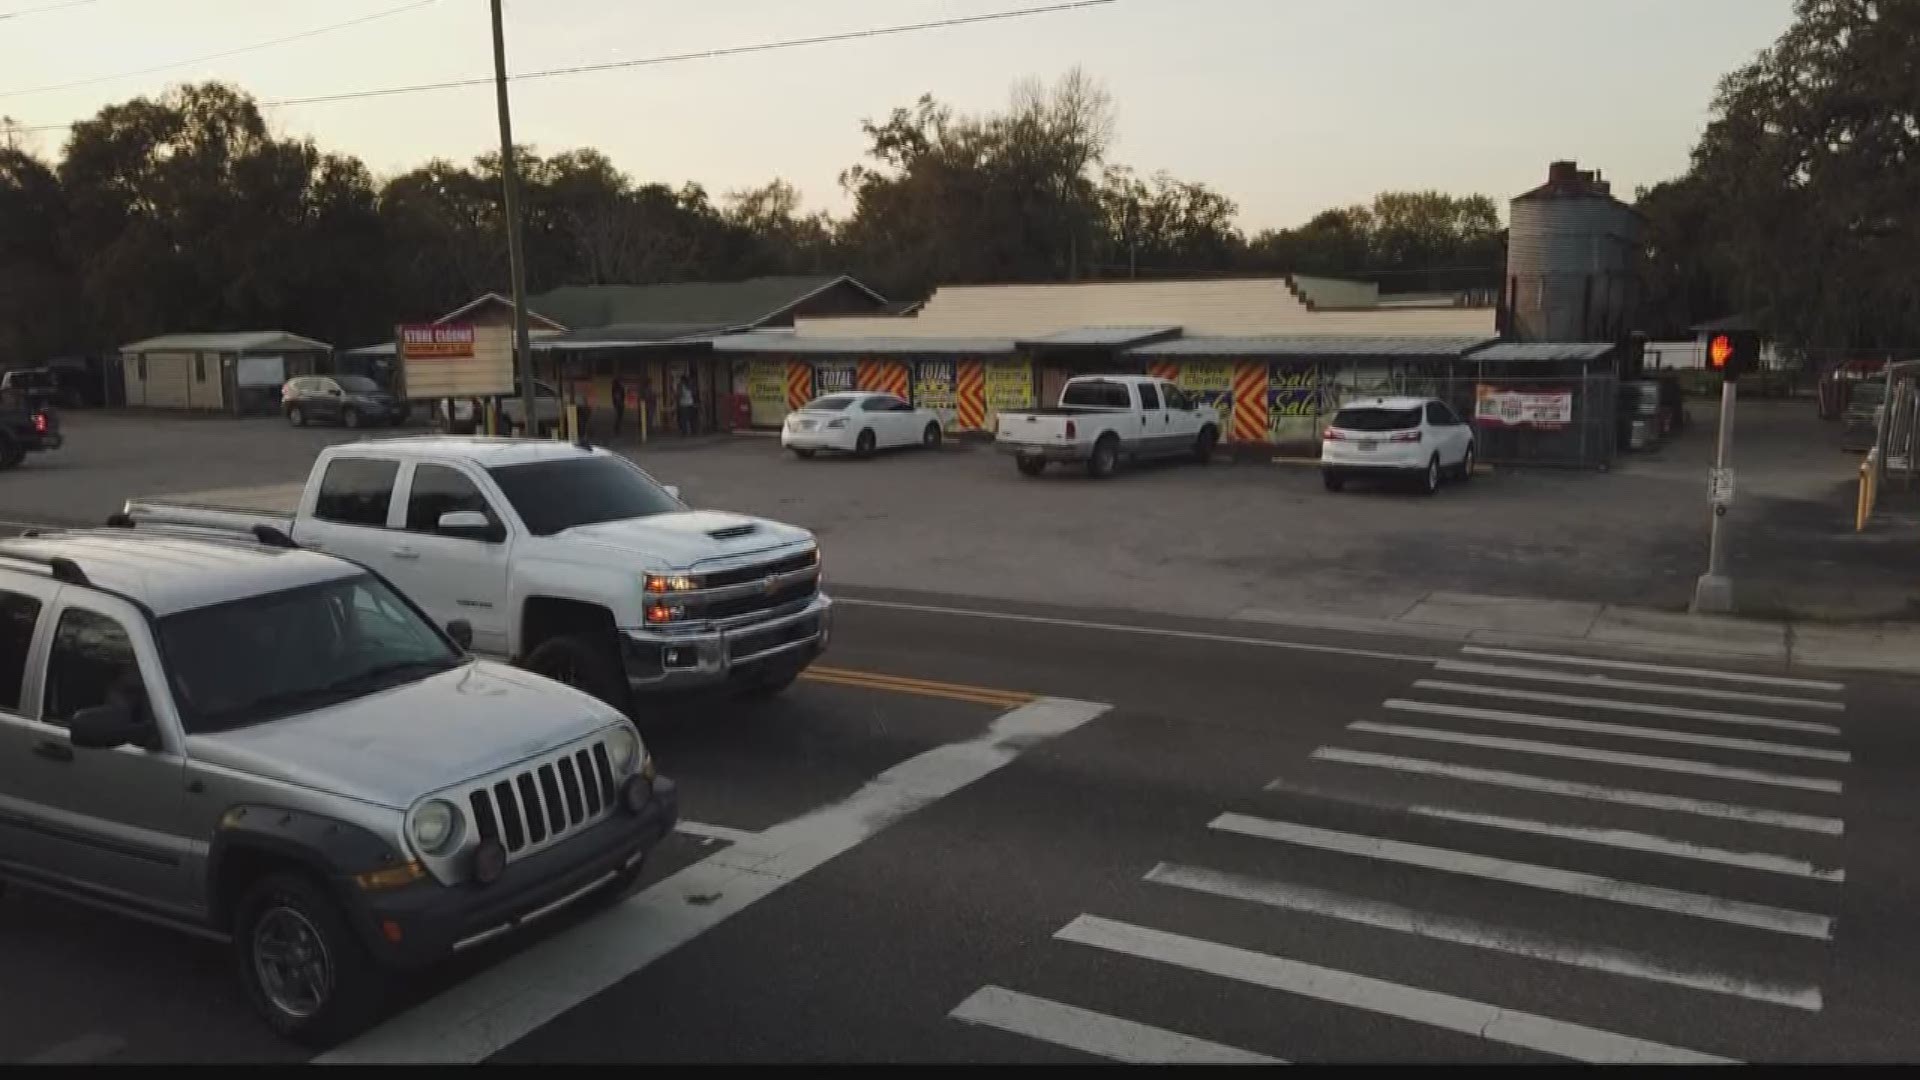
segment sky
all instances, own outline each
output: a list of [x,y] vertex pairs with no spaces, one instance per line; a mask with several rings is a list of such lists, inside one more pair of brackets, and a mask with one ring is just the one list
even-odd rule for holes
[[[1548,161],[1567,157],[1603,172],[1620,196],[1680,173],[1705,122],[1716,80],[1768,45],[1791,21],[1791,0],[1119,0],[1075,10],[906,34],[513,83],[514,139],[546,153],[593,145],[639,181],[698,182],[716,196],[786,177],[810,209],[847,210],[837,177],[866,151],[859,124],[927,93],[965,113],[1001,109],[1016,79],[1052,79],[1077,64],[1106,85],[1118,109],[1113,161],[1207,183],[1236,201],[1246,231],[1296,225],[1324,208],[1368,201],[1378,190],[1421,189],[1490,194],[1500,203],[1543,180]],[[0,0],[0,114],[28,126],[66,124],[108,105],[185,81],[226,79],[265,101],[491,75],[491,39],[487,0]],[[1042,0],[505,0],[504,22],[510,73],[672,55],[1049,5]],[[480,87],[269,109],[276,131],[359,157],[380,177],[437,157],[465,160],[499,146],[492,87]],[[65,131],[31,133],[28,147],[56,158]],[[260,49],[250,46],[364,18],[359,24]]]

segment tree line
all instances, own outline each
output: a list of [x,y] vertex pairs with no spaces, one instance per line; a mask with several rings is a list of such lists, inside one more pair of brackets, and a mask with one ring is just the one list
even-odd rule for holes
[[[1369,205],[1328,210],[1300,227],[1242,234],[1236,202],[1202,182],[1138,171],[1110,159],[1117,113],[1101,84],[1076,68],[1051,84],[1023,80],[1001,111],[965,116],[929,96],[862,125],[868,150],[839,177],[853,204],[844,218],[802,210],[799,191],[783,179],[716,198],[699,184],[635,180],[591,147],[550,154],[518,147],[530,291],[567,285],[737,279],[762,274],[851,273],[892,297],[919,298],[939,284],[1261,272],[1373,275],[1399,288],[1425,287],[1429,272],[1477,271],[1481,283],[1498,282],[1505,240],[1492,199],[1427,192],[1384,192]],[[250,94],[214,81],[110,105],[74,126],[56,162],[40,159],[0,133],[0,366],[41,362],[50,356],[104,350],[153,333],[279,327],[347,346],[385,339],[395,322],[443,312],[487,291],[504,291],[507,275],[500,155],[488,152],[465,164],[439,159],[379,180],[357,158],[273,134]]]
[[1709,121],[1684,175],[1639,191],[1636,205],[1646,218],[1647,323],[1655,333],[1682,333],[1691,324],[1742,311],[1787,345],[1849,349],[1920,348],[1920,97],[1920,0],[1796,0],[1792,24],[1770,47],[1720,81]]

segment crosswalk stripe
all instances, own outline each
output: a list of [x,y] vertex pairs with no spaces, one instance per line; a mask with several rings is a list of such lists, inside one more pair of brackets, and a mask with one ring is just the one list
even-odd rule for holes
[[[1315,759],[1509,788],[1655,810],[1688,813],[1710,818],[1838,836],[1845,832],[1842,819],[1572,781],[1338,747],[1321,747],[1310,755]],[[1276,781],[1266,786],[1273,791],[1282,782]]]
[[1286,1064],[1278,1059],[995,986],[987,986],[971,995],[949,1014],[954,1019],[991,1027],[1120,1062],[1142,1064]]
[[1586,1062],[1732,1063],[1727,1059],[1445,994],[1176,934],[1083,914],[1055,933],[1055,938],[1284,992]]
[[1582,946],[1565,943],[1535,932],[1492,925],[1347,894],[1247,875],[1161,862],[1144,877],[1147,881],[1485,950],[1810,1011],[1820,1011],[1824,1002],[1817,986],[1771,983],[1713,970],[1691,970],[1663,960],[1605,946]]
[[1210,822],[1209,828],[1311,848],[1613,902],[1792,935],[1824,939],[1830,938],[1832,921],[1828,916],[1618,880],[1596,875],[1395,840],[1360,835],[1227,812]]
[[1443,660],[1435,664],[1436,671],[1476,674],[1516,679],[1554,682],[1591,687],[1704,697],[1721,700],[1752,702],[1842,712],[1846,706],[1840,702],[1731,690],[1624,679],[1598,674],[1558,671],[1451,660]]
[[1752,674],[1719,670],[1600,658],[1559,655],[1492,647],[1463,645],[1462,653],[1475,655],[1654,673],[1791,688],[1844,693],[1845,685],[1839,682]]
[[1579,732],[1743,751],[1778,756],[1788,756],[1848,764],[1852,758],[1848,751],[1794,745],[1774,742],[1525,713],[1400,699],[1388,699],[1383,706],[1392,710]]
[[1515,700],[1568,705],[1577,707],[1697,720],[1833,736],[1842,735],[1841,729],[1833,725],[1637,701],[1631,701],[1439,680],[1421,679],[1413,683],[1415,689],[1435,690]]
[[1276,780],[1265,785],[1266,791],[1387,811],[1573,841],[1832,882],[1844,881],[1843,869],[1819,867],[1807,860],[1763,851],[1741,851],[1690,842],[1632,830],[1567,825],[1421,803],[1369,792],[1353,793],[1320,786]]
[[1361,721],[1349,725],[1349,729],[1410,738],[1619,765],[1837,794],[1843,791],[1843,784],[1837,780],[1723,766],[1697,761],[1616,751],[1601,750],[1528,740],[1470,734],[1401,725]]

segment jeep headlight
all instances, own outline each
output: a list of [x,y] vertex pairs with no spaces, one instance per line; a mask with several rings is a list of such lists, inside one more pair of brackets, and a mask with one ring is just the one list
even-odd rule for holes
[[622,726],[614,729],[607,738],[606,744],[610,765],[615,775],[623,777],[632,773],[637,766],[641,750],[640,738],[630,727]]
[[418,849],[424,854],[436,856],[447,854],[460,842],[462,830],[462,818],[456,807],[445,800],[435,799],[422,804],[413,815],[410,828],[411,838]]

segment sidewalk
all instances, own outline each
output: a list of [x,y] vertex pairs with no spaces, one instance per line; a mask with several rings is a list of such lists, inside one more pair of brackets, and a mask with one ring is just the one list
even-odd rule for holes
[[1920,674],[1920,626],[1900,623],[1814,624],[1778,620],[1686,615],[1614,605],[1435,591],[1397,614],[1384,617],[1359,617],[1328,610],[1247,608],[1234,616],[1242,620],[1295,627],[1416,636],[1462,642],[1618,649],[1662,655],[1777,663],[1791,667]]

